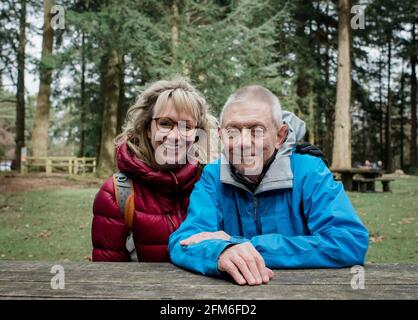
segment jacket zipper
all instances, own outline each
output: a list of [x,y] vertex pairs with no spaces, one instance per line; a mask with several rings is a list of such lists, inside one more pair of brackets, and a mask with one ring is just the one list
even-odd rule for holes
[[256,224],[256,228],[257,234],[260,234],[259,226],[258,222],[257,211],[257,207],[258,203],[257,198],[256,196],[253,197],[254,211],[254,217],[253,215],[255,226]]

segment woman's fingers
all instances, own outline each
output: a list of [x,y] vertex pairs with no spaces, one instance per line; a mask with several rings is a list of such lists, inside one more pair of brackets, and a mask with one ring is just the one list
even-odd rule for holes
[[191,236],[185,239],[180,241],[181,245],[185,246],[198,243],[204,241],[204,240],[215,239],[229,240],[230,236],[228,234],[223,231],[218,231],[216,232],[202,232]]

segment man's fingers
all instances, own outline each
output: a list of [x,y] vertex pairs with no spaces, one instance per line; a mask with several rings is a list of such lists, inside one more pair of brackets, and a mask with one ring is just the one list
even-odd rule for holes
[[244,277],[246,281],[249,285],[254,285],[256,284],[256,280],[254,276],[250,270],[246,262],[242,257],[238,255],[235,255],[231,257],[231,261],[233,262],[240,272]]
[[259,271],[262,278],[263,283],[268,283],[268,282],[270,279],[268,271],[268,268],[266,268],[264,260],[260,254],[259,254],[255,257],[255,261],[257,265]]
[[236,283],[240,285],[244,285],[247,283],[245,279],[240,272],[233,262],[230,260],[228,260],[224,262],[224,265],[222,269],[230,275],[232,276]]
[[232,246],[224,251],[219,258],[218,267],[220,271],[224,271],[230,274],[238,284],[242,285],[246,283],[250,285],[259,285],[263,283],[268,283],[274,275],[273,271],[266,267],[264,260],[260,253],[253,247],[251,243],[244,243]]
[[248,267],[249,270],[253,276],[255,280],[255,284],[259,285],[261,284],[263,280],[259,269],[255,260],[255,257],[250,254],[246,254],[248,255],[242,256],[242,257]]
[[251,249],[250,249],[254,257],[255,262],[257,266],[259,273],[262,278],[262,282],[265,283],[269,283],[267,282],[271,279],[270,278],[269,274],[265,265],[265,262],[263,258],[259,252],[253,247],[255,246],[250,246]]
[[271,279],[274,277],[274,272],[270,269],[266,267],[265,269],[267,270],[270,280]]

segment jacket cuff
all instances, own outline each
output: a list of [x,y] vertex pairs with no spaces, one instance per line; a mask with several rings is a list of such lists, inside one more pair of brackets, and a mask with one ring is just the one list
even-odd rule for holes
[[240,236],[231,236],[229,242],[231,242],[233,244],[240,244],[245,242],[249,242],[250,240],[244,237]]

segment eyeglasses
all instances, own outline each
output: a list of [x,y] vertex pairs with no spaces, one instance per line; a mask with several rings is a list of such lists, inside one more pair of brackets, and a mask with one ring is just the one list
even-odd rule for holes
[[251,135],[252,138],[260,137],[264,136],[266,132],[266,128],[262,126],[258,125],[248,128],[226,127],[228,128],[224,129],[227,137],[230,139],[239,138],[242,134],[243,130],[247,130]]
[[178,130],[182,136],[189,137],[194,135],[197,127],[192,124],[191,122],[186,120],[174,121],[172,119],[165,117],[161,117],[157,118],[153,118],[151,119],[156,121],[156,125],[158,130],[163,133],[167,133],[171,132],[174,128],[176,125]]

